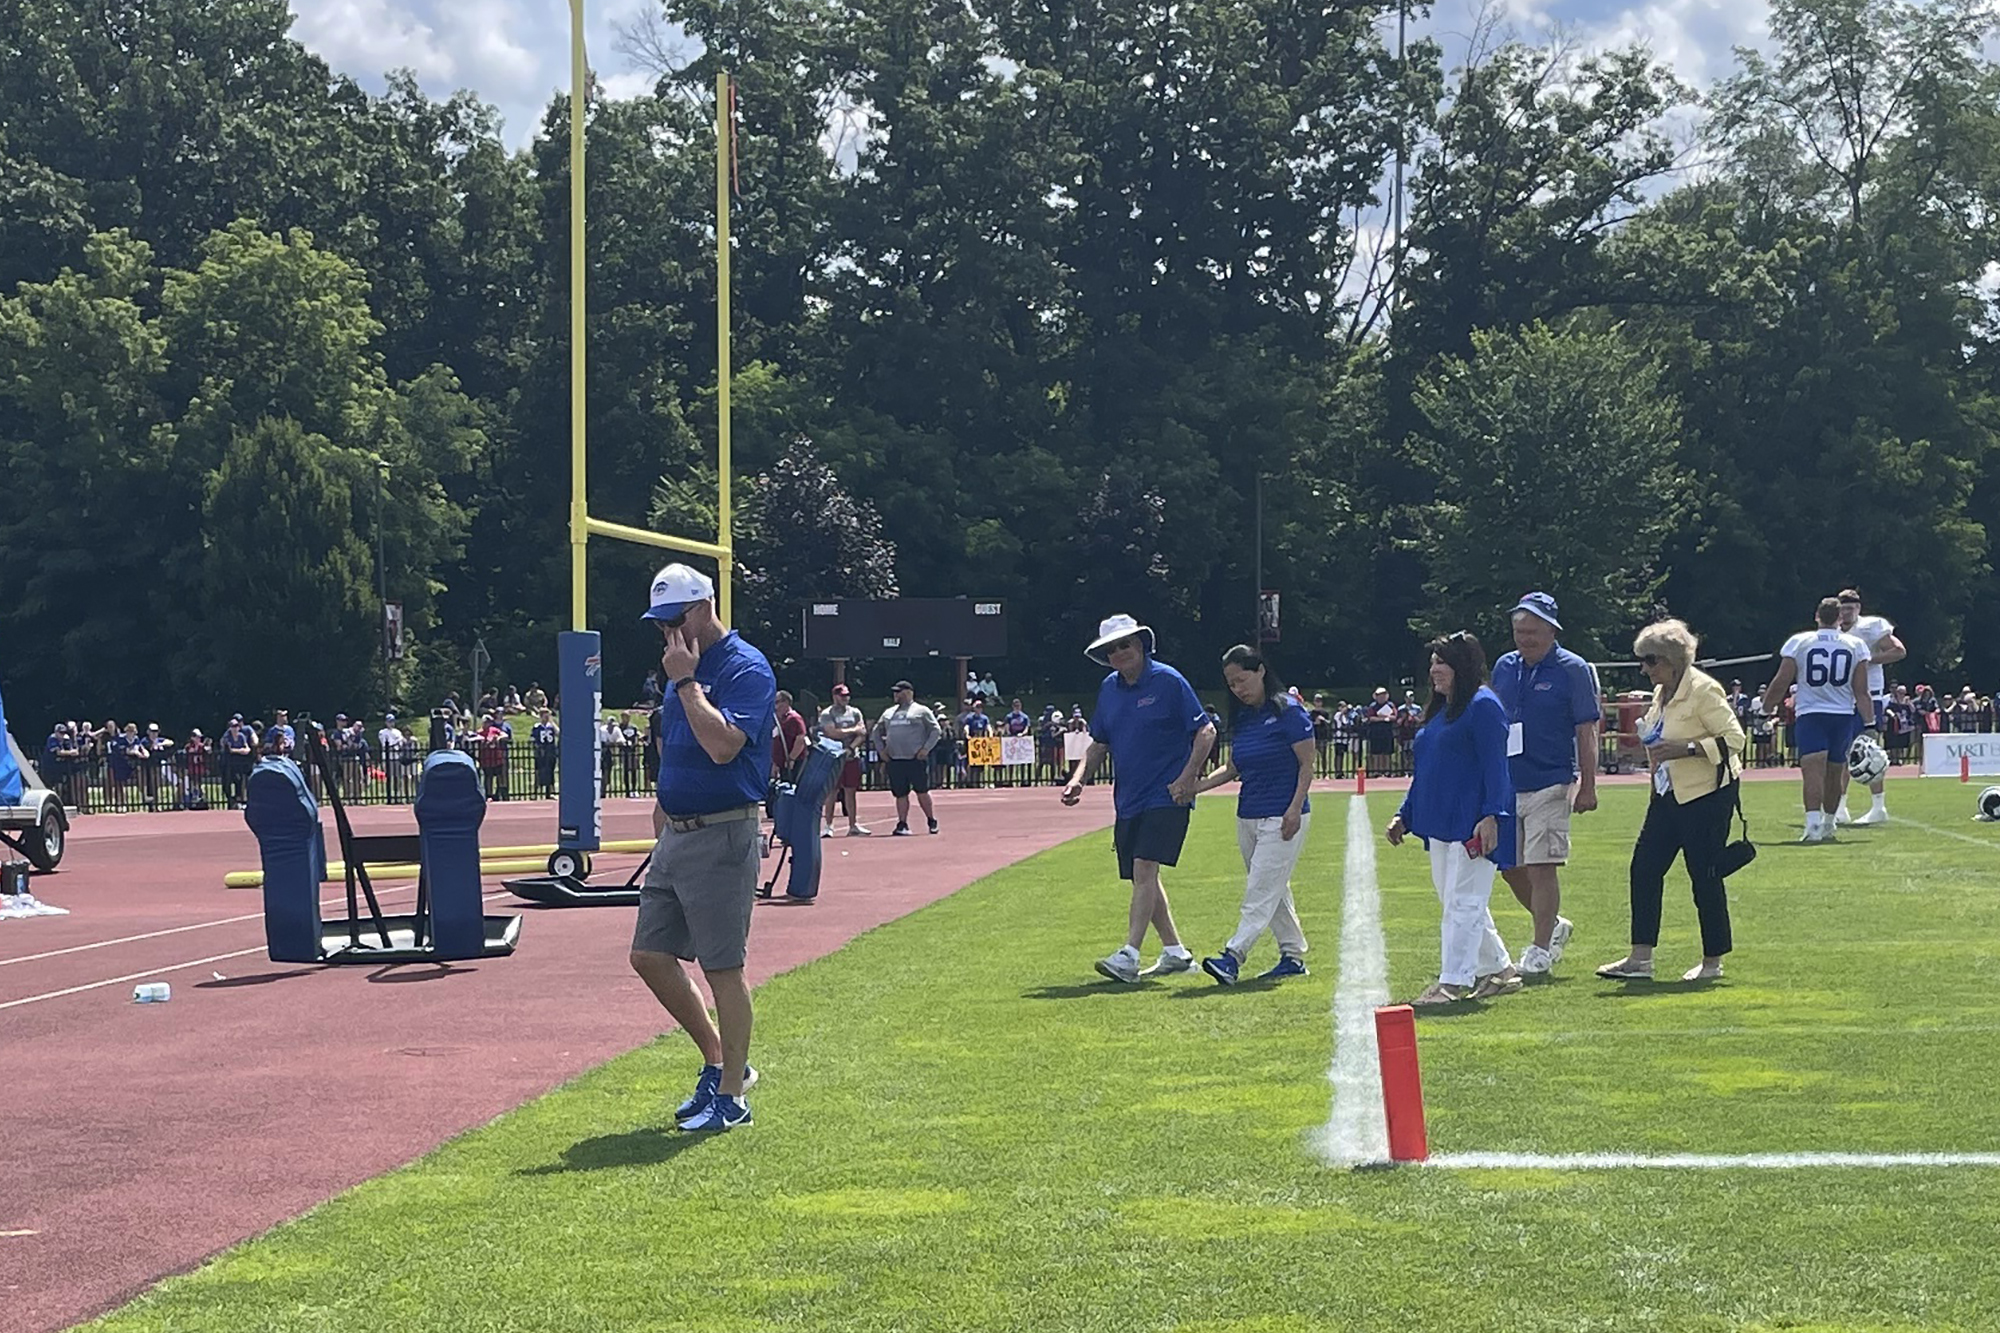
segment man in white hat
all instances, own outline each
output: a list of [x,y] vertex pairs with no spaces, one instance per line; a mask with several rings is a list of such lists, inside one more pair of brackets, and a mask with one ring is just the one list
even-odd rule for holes
[[[768,785],[769,756],[765,745],[775,723],[775,677],[765,657],[720,622],[711,579],[684,565],[672,563],[654,577],[646,620],[657,623],[663,638],[662,675],[668,683],[661,709],[661,764],[657,782],[658,812],[664,821],[643,883],[629,963],[700,1050],[704,1063],[692,1096],[675,1113],[681,1130],[720,1132],[752,1123],[745,1095],[757,1078],[748,1061],[752,1022],[751,994],[743,971],[760,859],[760,816]],[[698,961],[716,1003],[714,1020],[682,964]]]
[[[1078,804],[1084,784],[1108,753],[1114,757],[1115,844],[1121,877],[1133,884],[1125,946],[1095,964],[1099,974],[1119,982],[1192,970],[1195,957],[1181,942],[1160,877],[1161,866],[1175,866],[1186,835],[1197,783],[1215,740],[1215,728],[1194,690],[1180,672],[1154,658],[1154,631],[1122,613],[1105,619],[1085,655],[1111,670],[1102,683],[1089,726],[1091,743],[1060,794],[1065,806]],[[1150,924],[1159,934],[1163,951],[1153,965],[1141,970],[1139,950]]]

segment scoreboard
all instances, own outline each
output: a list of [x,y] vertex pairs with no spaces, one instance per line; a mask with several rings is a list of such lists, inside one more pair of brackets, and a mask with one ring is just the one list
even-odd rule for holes
[[1006,616],[1002,601],[965,598],[905,598],[889,600],[851,600],[807,603],[802,609],[804,655],[822,660],[899,657],[1005,657],[1007,652]]

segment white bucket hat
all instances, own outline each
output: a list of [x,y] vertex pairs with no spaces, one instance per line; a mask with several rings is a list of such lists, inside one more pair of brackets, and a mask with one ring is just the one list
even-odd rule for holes
[[1141,638],[1143,650],[1147,657],[1153,657],[1155,649],[1155,635],[1150,627],[1139,624],[1133,616],[1120,613],[1101,620],[1097,639],[1085,649],[1087,658],[1100,665],[1109,666],[1108,656],[1104,650],[1108,644],[1136,634]]

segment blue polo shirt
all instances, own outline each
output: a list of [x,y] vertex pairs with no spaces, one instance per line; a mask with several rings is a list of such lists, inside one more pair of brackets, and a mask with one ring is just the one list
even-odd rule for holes
[[1494,665],[1490,687],[1501,702],[1509,723],[1519,722],[1523,725],[1522,752],[1509,758],[1509,767],[1516,792],[1530,792],[1570,783],[1578,777],[1575,728],[1601,719],[1598,681],[1594,670],[1582,657],[1555,644],[1536,666],[1526,666],[1519,651],[1505,653]]
[[767,793],[769,763],[768,740],[775,722],[775,676],[765,656],[732,631],[702,653],[692,676],[712,704],[747,740],[732,762],[718,766],[698,741],[678,694],[669,694],[661,708],[661,766],[657,779],[658,803],[670,816],[685,817],[708,814],[763,801]]
[[1193,736],[1209,723],[1208,715],[1189,683],[1175,668],[1149,658],[1136,682],[1127,686],[1121,674],[1113,670],[1103,680],[1089,728],[1092,739],[1109,747],[1114,765],[1114,805],[1117,818],[1127,819],[1153,808],[1170,808],[1176,804],[1167,788],[1180,774],[1191,753]]
[[[1278,707],[1238,708],[1232,718],[1230,758],[1240,775],[1237,815],[1240,820],[1283,817],[1296,790],[1299,768],[1293,745],[1313,738],[1313,725],[1308,711],[1287,696],[1274,700]],[[1302,807],[1302,813],[1311,813],[1309,798]]]
[[1515,865],[1516,839],[1513,815],[1513,791],[1505,752],[1508,726],[1502,704],[1490,689],[1482,685],[1456,720],[1440,709],[1418,732],[1414,740],[1412,781],[1398,814],[1409,832],[1429,843],[1433,840],[1461,843],[1469,839],[1483,817],[1497,818],[1499,842],[1488,858],[1503,870]]

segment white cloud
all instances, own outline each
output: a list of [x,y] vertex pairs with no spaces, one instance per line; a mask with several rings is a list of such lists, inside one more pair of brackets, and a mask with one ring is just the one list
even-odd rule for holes
[[[564,0],[484,0],[474,5],[460,0],[290,0],[295,19],[293,35],[339,71],[378,92],[388,71],[408,67],[428,94],[441,98],[464,88],[500,108],[508,142],[517,147],[530,141],[552,96],[569,86],[570,11]],[[648,7],[646,0],[585,0],[585,43],[592,65],[610,96],[632,96],[651,90],[652,77],[632,68],[614,49],[616,30]]]
[[[569,9],[563,0],[291,0],[296,19],[293,34],[336,69],[379,91],[386,71],[407,67],[433,97],[467,88],[501,109],[509,142],[518,146],[530,140],[552,95],[568,86]],[[1766,0],[1650,0],[1638,4],[1611,0],[1490,0],[1491,13],[1529,40],[1561,27],[1592,48],[1641,40],[1690,83],[1702,86],[1730,71],[1732,45],[1756,45],[1764,39]],[[649,91],[653,79],[615,51],[616,32],[650,7],[648,0],[585,0],[585,32],[592,65],[610,96],[632,96]],[[1412,33],[1434,35],[1444,43],[1448,63],[1461,59],[1484,6],[1477,0],[1439,0],[1427,17],[1412,14]]]

